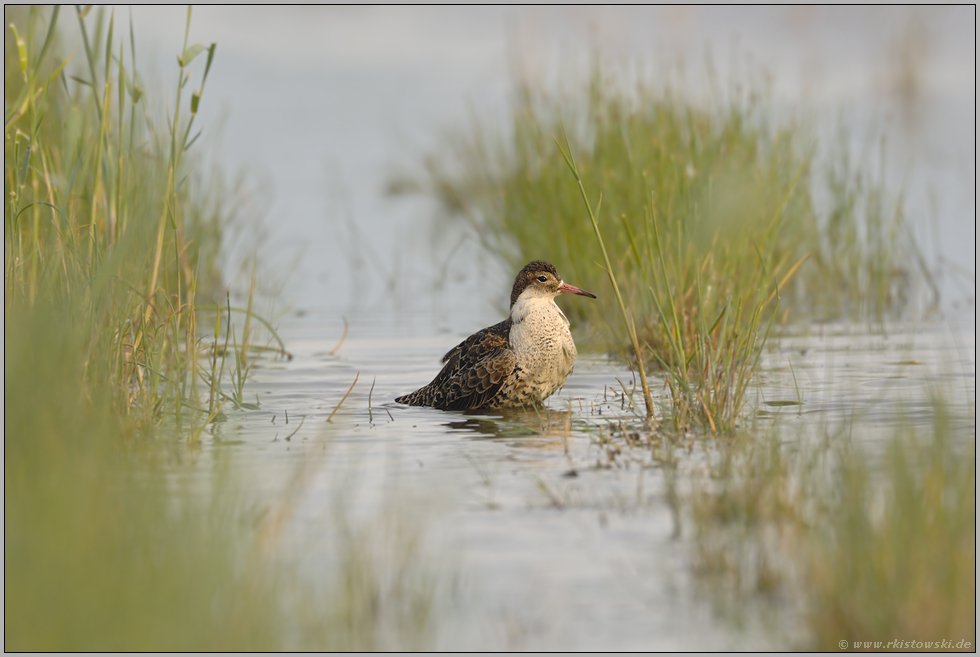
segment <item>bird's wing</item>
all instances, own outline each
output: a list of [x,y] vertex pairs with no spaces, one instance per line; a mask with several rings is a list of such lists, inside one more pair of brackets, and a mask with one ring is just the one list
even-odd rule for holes
[[457,352],[446,366],[455,365],[441,408],[456,410],[481,408],[487,405],[497,394],[507,379],[513,372],[517,365],[516,357],[506,337],[495,333],[490,333]]
[[448,352],[442,360],[445,364],[442,370],[429,385],[412,394],[398,400],[404,403],[415,403],[447,410],[464,410],[484,407],[497,395],[507,378],[511,375],[517,366],[516,357],[509,344],[510,320],[505,320],[471,336]]
[[509,334],[512,322],[509,318],[496,324],[475,333],[454,347],[442,357],[442,363],[447,363],[454,357],[470,353],[475,350],[509,347]]

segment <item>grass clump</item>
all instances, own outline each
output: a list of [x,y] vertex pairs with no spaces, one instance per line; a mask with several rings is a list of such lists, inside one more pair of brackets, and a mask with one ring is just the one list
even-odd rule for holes
[[85,367],[77,356],[86,347],[84,336],[63,331],[64,315],[35,311],[29,318],[6,322],[5,373],[4,552],[5,650],[18,651],[246,650],[273,649],[282,643],[285,631],[268,620],[279,615],[271,571],[260,569],[249,551],[250,533],[228,479],[216,480],[213,500],[186,498],[172,488],[171,474],[152,458],[135,459],[120,447],[135,440],[130,424],[112,408],[113,394],[103,385],[80,387]]
[[[640,84],[631,90],[617,85],[597,67],[586,90],[557,97],[528,84],[520,85],[506,138],[479,127],[456,141],[449,157],[429,159],[426,185],[439,197],[448,215],[468,220],[488,246],[514,266],[533,258],[545,258],[582,283],[606,291],[592,307],[570,310],[590,327],[592,336],[619,353],[628,352],[634,332],[643,348],[638,357],[667,369],[675,421],[681,426],[693,424],[717,431],[732,429],[757,357],[778,308],[780,318],[884,317],[901,311],[908,299],[907,245],[901,231],[901,203],[889,207],[879,182],[855,175],[848,156],[819,157],[812,143],[812,129],[801,123],[774,121],[771,105],[757,83],[746,93],[716,94],[699,103],[670,85]],[[562,123],[570,128],[570,154],[577,164],[583,192],[602,207],[596,216],[608,256],[604,256],[580,203],[579,180],[569,174],[554,137],[562,135]],[[617,322],[619,296],[611,293],[595,263],[605,262],[616,277],[632,322]]]
[[807,623],[812,632],[812,649],[821,650],[835,649],[839,638],[916,641],[952,640],[950,648],[965,639],[972,644],[965,649],[976,649],[976,548],[976,459],[975,442],[960,444],[941,410],[926,435],[909,427],[899,428],[878,465],[853,449],[842,450],[830,490],[825,491],[829,501],[823,533],[812,546],[805,567],[808,594]]
[[[288,512],[264,513],[247,495],[238,473],[217,457],[213,471],[195,469],[197,439],[229,399],[236,409],[251,407],[242,390],[256,352],[252,306],[239,310],[219,293],[218,261],[229,199],[215,199],[208,190],[220,189],[194,168],[195,121],[215,47],[184,43],[178,56],[179,82],[163,123],[153,88],[144,88],[134,60],[135,35],[107,10],[9,7],[5,9],[4,240],[4,626],[6,651],[268,650],[329,647],[350,650],[424,645],[430,589],[408,578],[418,551],[400,553],[390,576],[383,569],[408,539],[368,529],[337,548],[342,555],[375,538],[387,549],[365,564],[343,556],[334,567],[338,579],[357,572],[357,601],[349,601],[344,586],[318,587],[301,581],[273,560],[269,527]],[[379,598],[414,610],[412,631],[370,611]],[[196,321],[203,302],[216,316],[215,330],[200,341]],[[230,324],[233,311],[246,317],[238,345]],[[230,369],[230,390],[221,388]],[[391,593],[389,578],[402,588]]]
[[[187,150],[193,142],[192,126],[214,49],[185,45],[172,121],[158,125],[134,63],[135,38],[102,10],[74,9],[80,43],[73,58],[66,57],[63,9],[6,8],[4,142],[5,442],[5,648],[15,650],[238,649],[275,646],[281,630],[261,621],[276,606],[261,575],[243,578],[244,554],[235,544],[241,537],[227,505],[234,507],[236,497],[217,493],[214,509],[204,501],[175,500],[164,467],[154,458],[131,460],[139,440],[156,436],[165,417],[191,435],[184,408],[195,405],[196,338],[195,306],[198,290],[217,287],[216,263],[221,230],[197,191]],[[206,52],[201,88],[188,90],[188,65],[196,53]],[[203,416],[195,415],[193,427],[203,427]]]
[[[5,40],[5,98],[16,100],[5,108],[4,148],[5,194],[5,309],[8,323],[46,306],[60,315],[64,331],[86,336],[76,356],[84,364],[78,387],[106,386],[118,411],[144,426],[152,426],[167,413],[180,425],[185,404],[197,405],[192,398],[197,379],[195,303],[199,288],[207,293],[218,287],[216,264],[221,228],[203,212],[187,152],[197,137],[191,133],[215,46],[186,45],[179,59],[180,77],[170,122],[157,125],[134,63],[135,39],[122,39],[114,15],[106,21],[100,8],[90,36],[88,9],[77,10],[81,45],[80,63],[57,57],[59,8],[49,12],[33,9],[5,14],[15,39]],[[202,52],[207,55],[199,88],[189,89],[189,65]]]
[[[167,650],[273,648],[281,642],[283,631],[263,619],[274,617],[277,603],[265,574],[249,567],[237,498],[219,481],[213,502],[183,499],[171,489],[168,473],[156,457],[136,458],[138,443],[156,435],[164,418],[193,435],[183,409],[197,405],[193,392],[196,357],[195,305],[198,289],[217,287],[216,261],[221,232],[196,191],[187,151],[201,87],[187,98],[187,66],[196,50],[208,53],[202,83],[215,48],[185,47],[172,122],[159,127],[133,62],[134,35],[123,38],[113,15],[79,8],[75,17],[81,43],[73,61],[64,56],[63,9],[7,8],[4,14],[11,38],[5,39],[4,209],[5,373],[4,505],[6,650]],[[203,416],[195,415],[194,428],[203,426]]]
[[748,601],[767,601],[788,617],[789,633],[807,650],[835,650],[841,641],[879,641],[882,649],[888,641],[968,641],[975,647],[975,444],[958,438],[942,408],[937,408],[934,425],[925,430],[901,423],[886,442],[884,451],[876,456],[841,435],[829,436],[818,445],[782,442],[776,438],[736,440],[718,447],[721,452],[687,499],[695,528],[694,570],[711,584],[724,609],[745,612]]

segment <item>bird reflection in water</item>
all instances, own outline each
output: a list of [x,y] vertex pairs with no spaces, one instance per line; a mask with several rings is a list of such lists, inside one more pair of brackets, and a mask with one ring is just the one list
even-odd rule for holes
[[571,412],[544,408],[506,409],[485,415],[464,416],[458,420],[443,424],[450,430],[467,432],[470,439],[506,439],[510,445],[517,447],[552,450],[558,448],[566,451],[573,418]]

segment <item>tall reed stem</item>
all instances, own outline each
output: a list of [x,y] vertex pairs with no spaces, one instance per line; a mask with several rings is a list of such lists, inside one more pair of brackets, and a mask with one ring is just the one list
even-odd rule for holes
[[596,218],[598,211],[601,206],[601,194],[595,211],[590,203],[580,174],[574,159],[567,135],[563,123],[561,125],[565,148],[554,138],[555,143],[577,182],[582,197],[587,207],[594,231],[604,258],[605,268],[615,292],[617,299],[633,348],[639,371],[644,398],[647,419],[653,419],[653,403],[648,384],[642,355],[633,320],[624,303]]

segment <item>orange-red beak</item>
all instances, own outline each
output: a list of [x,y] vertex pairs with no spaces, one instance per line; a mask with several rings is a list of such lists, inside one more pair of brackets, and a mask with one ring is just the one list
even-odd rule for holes
[[568,284],[563,281],[559,287],[559,294],[564,293],[580,295],[589,297],[594,299],[597,298],[594,294],[583,290],[574,286]]

